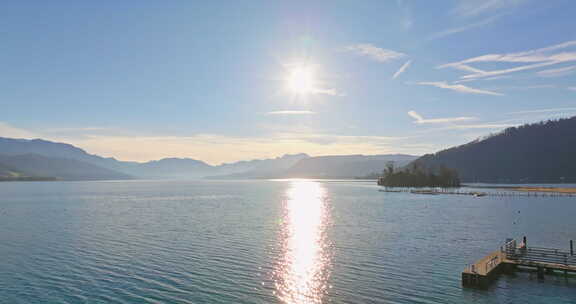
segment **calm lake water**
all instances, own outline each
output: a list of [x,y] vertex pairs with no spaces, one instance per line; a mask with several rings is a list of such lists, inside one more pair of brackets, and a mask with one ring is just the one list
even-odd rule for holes
[[530,303],[576,303],[576,279],[548,275],[543,283],[530,273],[503,276],[487,290],[462,289],[460,283],[460,273],[467,264],[497,248],[506,238],[527,235],[530,244],[568,249],[569,239],[576,239],[576,198],[511,198],[413,195],[404,193],[383,193],[371,182],[324,182],[294,181],[197,182],[138,181],[120,182],[60,182],[0,183],[0,303]]

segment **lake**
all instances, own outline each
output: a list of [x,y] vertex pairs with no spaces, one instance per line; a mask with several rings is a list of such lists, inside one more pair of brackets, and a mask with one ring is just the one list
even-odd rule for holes
[[281,181],[132,181],[97,182],[24,182],[0,183],[0,303],[428,303],[576,303],[576,277],[548,276],[540,282],[533,273],[522,272],[502,277],[487,290],[462,289],[459,275],[466,265],[496,249],[509,237],[520,238],[526,234],[529,244],[568,249],[569,239],[576,239],[576,198],[565,198],[437,196],[379,192],[374,182],[285,180]]

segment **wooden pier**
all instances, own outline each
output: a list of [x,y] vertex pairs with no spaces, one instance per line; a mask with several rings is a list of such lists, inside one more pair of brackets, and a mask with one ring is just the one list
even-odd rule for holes
[[466,287],[486,287],[502,273],[509,273],[515,271],[518,267],[535,269],[539,279],[544,279],[544,274],[559,271],[566,275],[569,273],[576,273],[576,255],[574,255],[574,242],[570,240],[570,252],[557,249],[527,246],[526,237],[519,245],[515,240],[509,240],[498,250],[491,253],[473,264],[466,267],[462,273],[462,285]]
[[416,194],[435,195],[445,194],[446,195],[460,195],[481,196],[485,196],[489,194],[487,192],[471,191],[448,190],[428,189],[423,189],[401,188],[387,188],[383,189],[379,189],[380,192],[385,192],[400,193],[400,192]]

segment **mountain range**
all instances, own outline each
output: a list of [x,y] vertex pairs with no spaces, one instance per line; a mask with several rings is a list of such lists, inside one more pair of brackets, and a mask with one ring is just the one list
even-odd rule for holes
[[304,157],[291,165],[280,170],[276,169],[261,168],[244,172],[209,177],[213,179],[238,179],[303,178],[338,179],[359,178],[371,175],[380,174],[384,168],[386,163],[390,161],[394,162],[396,166],[402,167],[406,165],[417,158],[416,156],[400,154],[387,154],[385,155],[343,155],[308,157]]
[[66,180],[94,180],[117,179],[129,179],[133,178],[129,175],[94,165],[90,163],[72,159],[52,157],[47,157],[36,154],[22,154],[20,155],[0,155],[0,177],[6,177],[27,178],[31,177],[50,178]]
[[235,162],[214,166],[199,160],[188,158],[166,158],[159,160],[144,162],[121,161],[92,154],[70,144],[53,142],[40,139],[29,140],[23,139],[0,138],[0,179],[45,178],[52,178],[60,180],[101,180],[142,178],[147,179],[193,179],[209,177],[221,179],[240,178],[275,178],[298,177],[353,178],[381,171],[388,160],[397,161],[399,165],[404,165],[417,158],[409,155],[378,155],[368,156],[360,155],[311,157],[306,154],[289,154],[276,158]]
[[419,157],[399,154],[379,155],[310,156],[304,153],[280,156],[276,158],[235,162],[215,166],[190,158],[168,158],[146,162],[121,161],[92,154],[72,145],[37,139],[32,140],[0,138],[0,180],[44,179],[75,180],[98,180],[142,178],[147,179],[186,179],[209,178],[217,179],[282,178],[351,178],[378,175],[389,161],[394,161],[396,167],[411,166],[415,165],[428,168],[433,171],[443,166],[456,170],[463,182],[549,183],[576,182],[576,117],[508,128],[498,133],[462,145]]

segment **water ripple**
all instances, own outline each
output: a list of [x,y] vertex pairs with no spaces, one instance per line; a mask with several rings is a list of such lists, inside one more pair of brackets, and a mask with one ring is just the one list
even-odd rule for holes
[[528,199],[521,201],[485,198],[479,199],[413,196],[402,194],[383,194],[370,184],[354,183],[326,183],[310,181],[252,182],[156,182],[136,181],[127,183],[47,183],[40,187],[33,183],[9,183],[0,184],[0,284],[0,303],[295,303],[543,303],[573,303],[574,281],[550,279],[543,285],[527,274],[501,278],[492,289],[484,291],[465,290],[460,287],[459,276],[464,266],[508,237],[523,233],[547,246],[565,247],[570,231],[576,231],[576,205],[568,199]]

